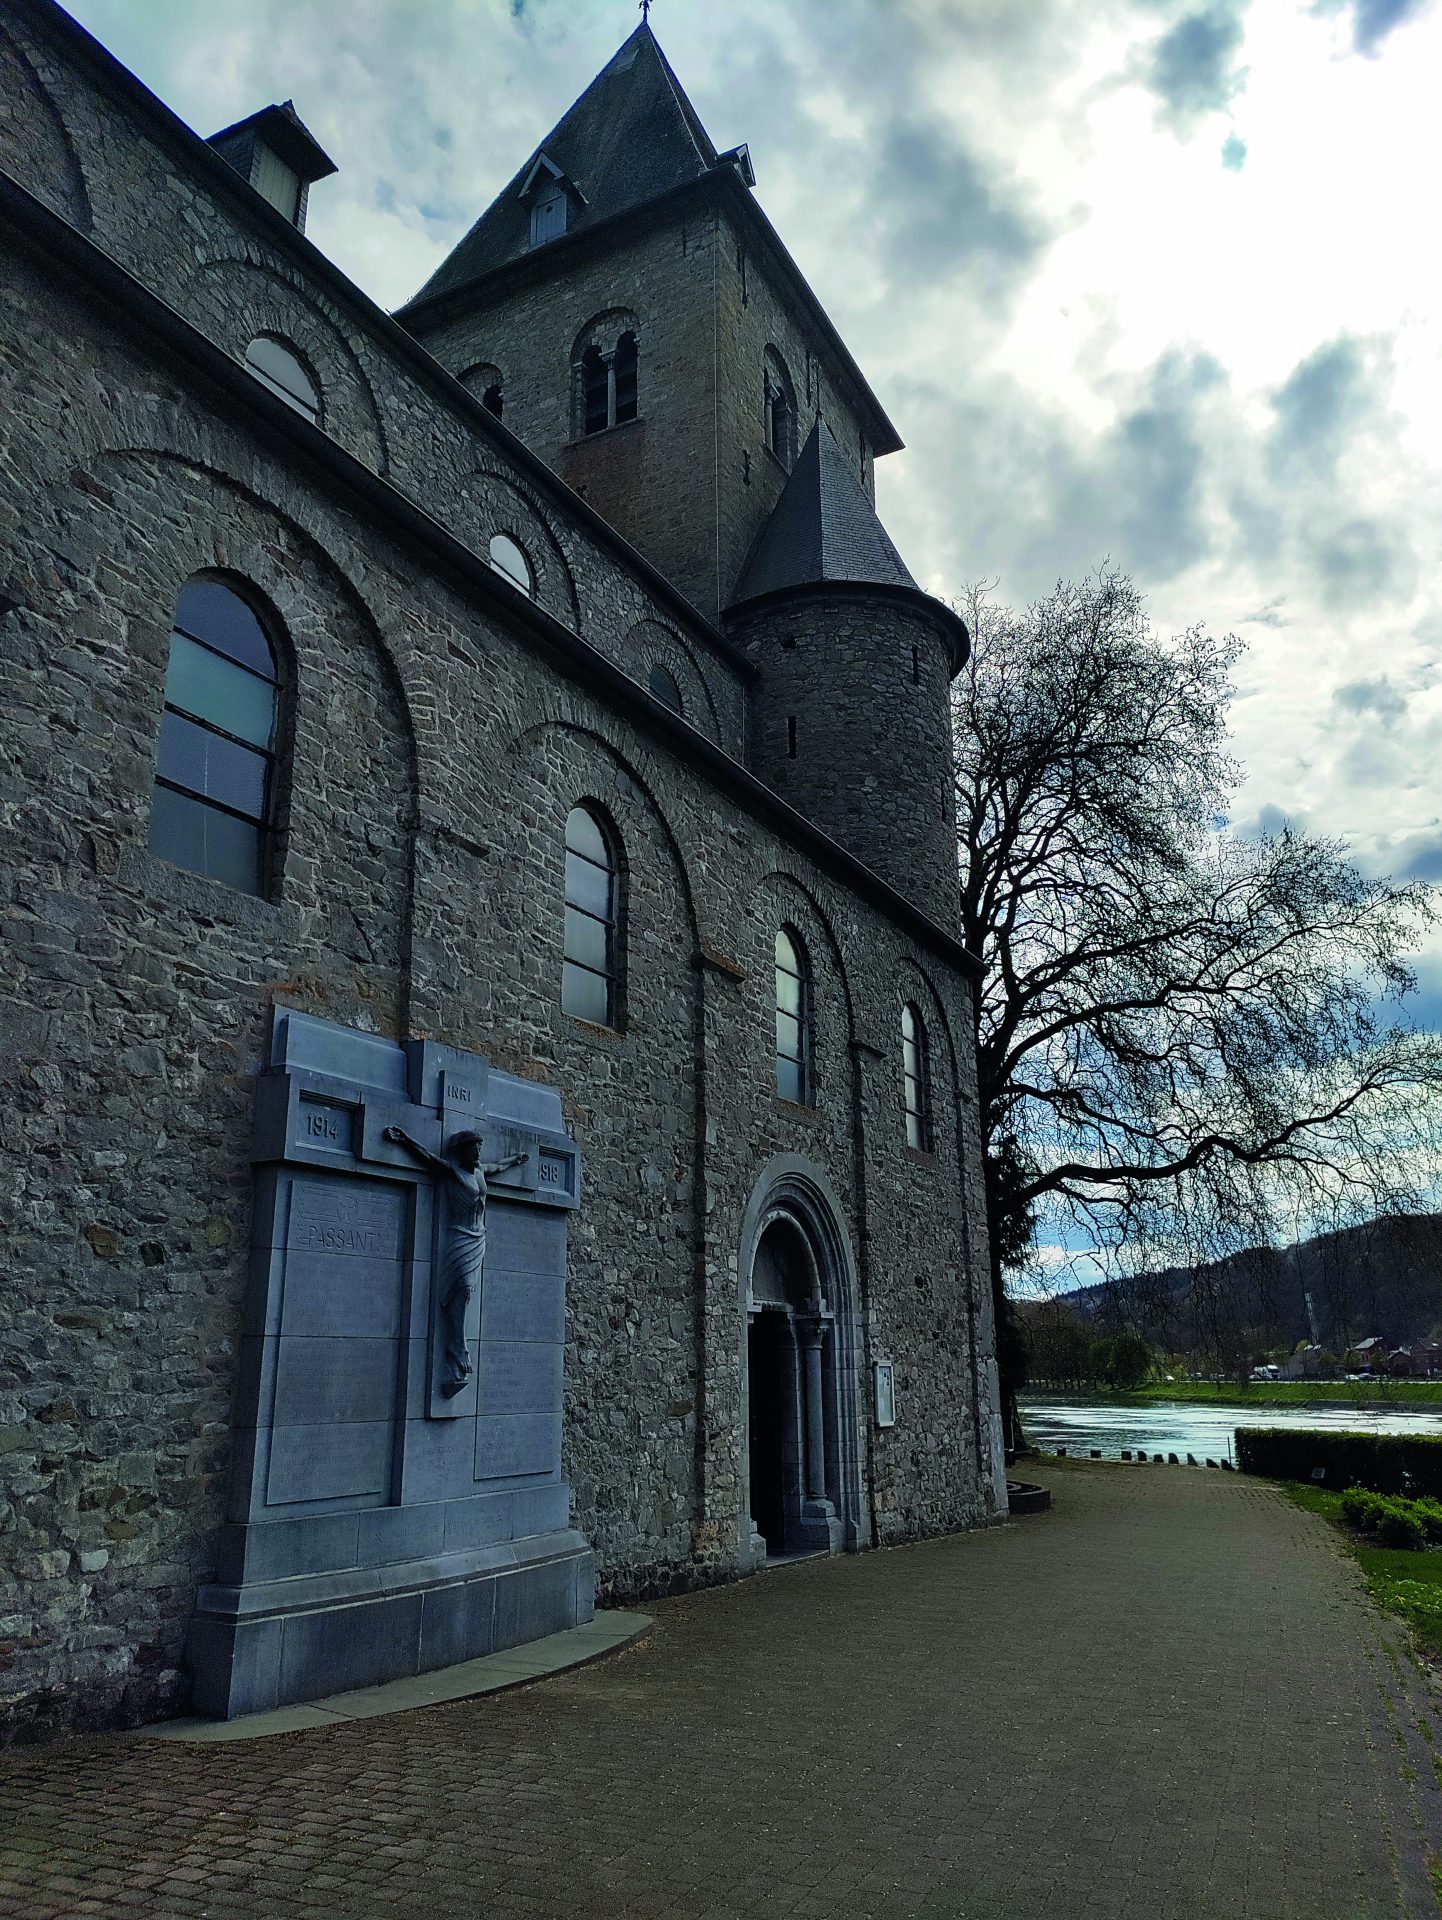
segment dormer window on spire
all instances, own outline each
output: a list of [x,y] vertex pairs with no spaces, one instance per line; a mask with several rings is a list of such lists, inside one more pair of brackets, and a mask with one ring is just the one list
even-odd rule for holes
[[529,203],[531,248],[543,245],[562,236],[567,230],[570,207],[569,192],[563,172],[544,152],[537,156],[527,175],[520,192],[521,199]]

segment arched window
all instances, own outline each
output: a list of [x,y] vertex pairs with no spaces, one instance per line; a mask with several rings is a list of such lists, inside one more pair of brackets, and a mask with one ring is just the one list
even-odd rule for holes
[[679,687],[674,677],[664,664],[657,662],[651,668],[648,681],[648,689],[653,697],[679,715],[683,713],[683,704]]
[[500,369],[490,363],[480,363],[461,372],[458,377],[462,385],[480,400],[483,406],[498,419],[503,418],[503,381]]
[[534,572],[524,551],[512,537],[506,534],[496,534],[490,541],[489,554],[492,567],[527,595],[534,594]]
[[798,414],[794,387],[784,362],[774,349],[768,348],[765,356],[763,378],[764,418],[767,446],[789,472],[796,457],[797,424]]
[[797,934],[783,927],[775,936],[775,1082],[778,1096],[803,1105],[814,1103],[811,975],[805,951]]
[[195,579],[182,589],[174,615],[157,754],[149,837],[150,850],[168,862],[259,896],[266,891],[274,800],[278,711],[278,672],[275,652],[255,612],[234,590],[214,580]]
[[932,1105],[928,1038],[922,1016],[914,1004],[906,1003],[902,1012],[903,1097],[907,1142],[910,1147],[931,1152],[933,1145]]
[[573,349],[573,437],[578,439],[636,419],[639,413],[639,329],[635,316],[626,310],[613,310],[597,316],[580,332]]
[[319,391],[309,373],[293,349],[276,337],[262,334],[255,337],[247,348],[245,362],[249,370],[264,385],[313,424],[320,424],[321,402]]
[[609,834],[591,809],[579,805],[568,814],[565,837],[565,917],[561,1008],[566,1014],[604,1026],[619,1027],[618,936],[620,905],[619,865]]

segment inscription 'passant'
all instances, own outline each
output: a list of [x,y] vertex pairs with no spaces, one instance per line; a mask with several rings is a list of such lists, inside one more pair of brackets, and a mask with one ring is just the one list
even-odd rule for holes
[[315,1250],[342,1251],[378,1256],[383,1250],[380,1232],[370,1228],[320,1224],[312,1221],[306,1225],[301,1236],[300,1245]]

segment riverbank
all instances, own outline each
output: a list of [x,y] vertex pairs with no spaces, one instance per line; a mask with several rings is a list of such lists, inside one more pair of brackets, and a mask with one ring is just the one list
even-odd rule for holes
[[1024,1390],[1027,1401],[1119,1407],[1140,1407],[1159,1404],[1223,1405],[1235,1408],[1258,1407],[1335,1408],[1350,1407],[1365,1411],[1428,1412],[1442,1409],[1442,1380],[1301,1381],[1237,1383],[1233,1382],[1175,1381],[1127,1391],[1099,1386],[1082,1390],[1034,1384]]

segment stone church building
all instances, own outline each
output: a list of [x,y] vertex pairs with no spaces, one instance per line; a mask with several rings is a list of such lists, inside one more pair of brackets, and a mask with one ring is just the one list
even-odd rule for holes
[[0,907],[0,1715],[11,1732],[267,1705],[460,1659],[586,1618],[592,1606],[730,1578],[799,1552],[859,1550],[988,1521],[1005,1510],[969,1016],[975,965],[958,939],[948,689],[969,645],[961,620],[917,586],[874,513],[873,465],[900,437],[756,200],[748,149],[717,150],[643,23],[400,312],[382,312],[304,237],[308,197],[335,169],[288,101],[201,140],[50,0],[12,0],[0,21],[0,780],[4,881]]

